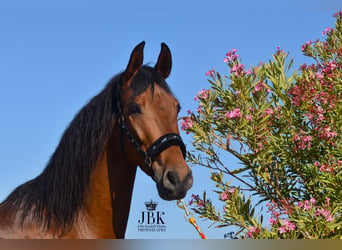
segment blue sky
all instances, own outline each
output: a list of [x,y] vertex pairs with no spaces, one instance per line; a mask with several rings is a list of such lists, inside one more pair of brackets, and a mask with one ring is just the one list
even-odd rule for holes
[[[296,65],[309,61],[302,55],[300,49],[302,44],[311,39],[322,38],[321,32],[334,24],[333,13],[342,9],[342,2],[337,0],[243,1],[220,0],[204,1],[158,1],[154,0],[94,1],[85,0],[81,1],[0,0],[0,173],[0,200],[4,199],[16,186],[38,175],[43,169],[57,145],[64,130],[78,110],[82,108],[90,98],[100,91],[111,77],[123,70],[127,63],[131,50],[142,40],[146,40],[145,53],[145,63],[155,63],[160,50],[160,42],[166,42],[170,48],[173,56],[173,68],[168,82],[183,107],[181,115],[185,115],[187,110],[197,108],[193,98],[200,89],[208,88],[205,72],[213,67],[222,73],[228,73],[223,61],[225,52],[236,47],[245,65],[250,66],[269,59],[278,46],[289,52]],[[139,171],[137,175],[133,198],[131,213],[126,238],[198,238],[196,231],[184,220],[183,211],[176,207],[176,203],[161,200],[151,179]],[[138,233],[137,222],[144,207],[144,202],[151,199],[158,201],[158,209],[164,211],[167,229],[167,233]],[[193,166],[194,186],[185,200],[189,200],[191,194],[213,189],[212,185],[209,181],[209,170]],[[210,224],[197,218],[198,222],[209,238],[222,238],[229,229],[206,228]],[[186,144],[191,144],[191,138],[182,133]],[[226,157],[230,164],[236,164],[236,160]]]

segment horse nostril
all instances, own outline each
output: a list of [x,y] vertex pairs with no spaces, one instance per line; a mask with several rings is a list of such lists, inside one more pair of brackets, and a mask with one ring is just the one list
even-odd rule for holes
[[166,200],[170,200],[181,199],[185,197],[187,191],[192,185],[192,175],[190,170],[185,176],[179,175],[178,171],[166,170],[163,175],[162,179],[159,181],[157,183],[158,190],[160,197]]
[[174,186],[176,186],[177,182],[177,177],[175,173],[171,171],[170,170],[167,174],[167,178],[170,183]]

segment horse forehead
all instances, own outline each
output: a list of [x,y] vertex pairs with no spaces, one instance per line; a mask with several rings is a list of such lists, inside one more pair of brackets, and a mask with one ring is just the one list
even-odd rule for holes
[[178,103],[177,99],[168,91],[164,89],[157,84],[155,84],[153,90],[151,86],[150,88],[139,96],[137,98],[141,104],[151,108],[155,107],[166,108],[170,108],[172,107],[174,103]]
[[168,104],[178,102],[174,96],[168,91],[164,89],[158,85],[156,84],[154,89],[154,93],[152,93],[152,99],[156,99],[158,101],[162,104],[165,103],[166,105],[170,105]]

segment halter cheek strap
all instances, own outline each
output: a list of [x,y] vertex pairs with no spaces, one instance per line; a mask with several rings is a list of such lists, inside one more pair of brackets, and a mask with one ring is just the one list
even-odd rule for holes
[[119,117],[118,122],[119,120],[120,130],[127,136],[130,141],[135,147],[144,160],[147,167],[152,171],[152,164],[163,151],[172,146],[179,146],[182,152],[184,159],[186,158],[186,147],[181,138],[178,134],[173,133],[169,133],[162,136],[150,145],[146,152],[143,149],[140,144],[137,140],[131,133],[126,122],[121,108],[120,100],[121,99],[117,98],[116,103],[116,110]]

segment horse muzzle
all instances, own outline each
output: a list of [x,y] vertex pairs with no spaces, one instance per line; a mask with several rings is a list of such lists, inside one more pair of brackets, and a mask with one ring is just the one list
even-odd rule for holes
[[176,200],[184,198],[188,190],[192,187],[193,181],[192,173],[190,169],[187,167],[189,170],[186,174],[181,177],[179,173],[175,171],[171,170],[164,171],[160,179],[156,178],[155,179],[157,186],[158,192],[160,197],[165,200]]

